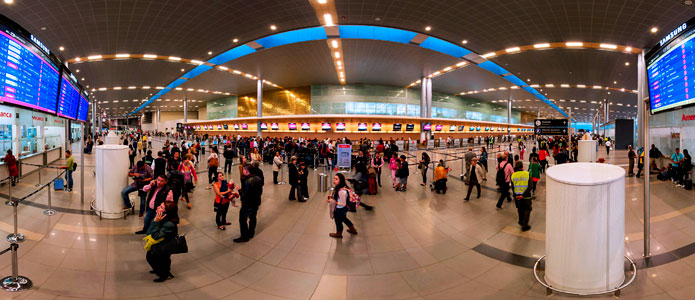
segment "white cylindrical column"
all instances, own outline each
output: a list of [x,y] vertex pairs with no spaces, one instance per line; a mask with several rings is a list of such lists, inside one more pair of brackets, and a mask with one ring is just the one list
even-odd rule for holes
[[581,139],[578,143],[578,159],[577,157],[578,162],[596,162],[598,158],[597,157],[597,147],[596,145],[597,141],[592,139],[587,140]]
[[96,200],[94,205],[96,211],[101,211],[102,218],[111,219],[122,218],[123,214],[124,204],[121,195],[121,190],[128,185],[127,170],[123,167],[128,165],[128,146],[122,145],[103,145],[95,147],[96,151]]
[[592,163],[574,163],[553,166],[547,170],[546,211],[546,244],[545,281],[554,288],[577,293],[598,292],[612,289],[624,283],[625,187],[625,169],[613,165]]
[[110,130],[105,138],[105,144],[112,145],[118,145],[122,143],[120,139],[116,133]]

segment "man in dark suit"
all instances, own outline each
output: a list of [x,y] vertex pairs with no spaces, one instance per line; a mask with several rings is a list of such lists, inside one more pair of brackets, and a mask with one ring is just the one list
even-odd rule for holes
[[[301,186],[299,180],[299,175],[297,167],[297,157],[292,156],[288,165],[289,183],[291,187],[289,195],[289,200],[303,199],[302,197]],[[297,198],[295,198],[295,190],[296,192]]]
[[261,198],[263,190],[263,181],[262,172],[260,172],[259,163],[258,161],[254,161],[249,167],[250,174],[242,184],[241,199],[241,207],[239,211],[240,237],[233,240],[234,242],[239,243],[247,242],[254,237],[257,218],[256,218],[259,207],[261,204]]
[[159,205],[165,201],[173,201],[173,193],[167,185],[167,177],[164,175],[159,175],[156,180],[152,181],[152,183],[147,185],[143,188],[143,191],[148,192],[147,197],[147,203],[146,212],[144,220],[144,225],[142,230],[136,232],[136,234],[145,234],[149,227],[156,214],[156,209]]

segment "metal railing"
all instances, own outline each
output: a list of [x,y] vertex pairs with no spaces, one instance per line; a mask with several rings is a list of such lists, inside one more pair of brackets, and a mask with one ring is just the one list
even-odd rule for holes
[[[35,195],[47,187],[48,195],[48,208],[42,213],[50,217],[56,213],[52,208],[51,185],[57,179],[64,175],[66,171],[58,172],[58,175],[44,184],[39,184],[38,189],[20,198],[13,198],[12,193],[12,184],[8,184],[8,200],[5,204],[13,207],[13,232],[8,235],[6,239],[10,243],[10,247],[4,250],[0,251],[0,255],[10,252],[12,257],[11,259],[12,267],[12,274],[1,279],[0,284],[1,288],[6,291],[13,292],[29,289],[33,283],[29,278],[19,275],[18,257],[17,255],[19,244],[25,240],[25,236],[18,232],[18,205],[23,201]],[[9,177],[0,181],[1,184],[11,179]]]

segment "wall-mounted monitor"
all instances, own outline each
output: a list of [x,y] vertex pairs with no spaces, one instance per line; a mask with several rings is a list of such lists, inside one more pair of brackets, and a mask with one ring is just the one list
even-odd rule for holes
[[367,131],[367,124],[365,123],[358,123],[358,128],[357,126],[358,131]]
[[456,131],[456,125],[452,125],[449,127],[449,131]]
[[460,125],[458,128],[458,131],[464,131],[465,130],[465,126],[464,125]]
[[297,130],[297,126],[296,123],[289,123],[288,126],[289,130]]
[[443,125],[439,124],[435,126],[435,131],[442,131],[443,129]]
[[322,130],[326,131],[330,131],[331,129],[331,123],[324,123],[326,122],[322,123],[321,128]]
[[346,129],[346,124],[344,123],[338,122],[340,123],[336,123],[336,129],[334,130],[339,131],[345,131]]
[[491,129],[489,127],[485,127],[485,131],[489,131]]
[[474,126],[470,126],[469,129],[469,131],[475,131],[475,127]]
[[240,128],[239,124],[233,124],[233,129],[235,130],[239,130]]
[[80,92],[76,84],[77,83],[72,82],[68,74],[64,73],[61,80],[60,85],[60,92],[58,96],[57,111],[56,110],[57,115],[63,117],[71,119],[76,119],[76,117],[80,99]]
[[229,129],[228,124],[223,124],[223,126],[224,130],[228,130]]
[[267,130],[268,128],[267,123],[261,123],[261,130]]
[[393,131],[401,131],[402,129],[402,124],[398,123],[394,124],[393,125]]
[[241,129],[243,130],[247,130],[248,128],[248,124],[246,123],[242,123],[241,125]]
[[207,125],[203,125],[203,129],[206,130],[208,129],[208,126]]
[[372,131],[381,131],[381,123],[373,123],[372,126]]
[[[4,25],[0,25],[0,73],[0,100],[5,102],[56,114],[60,78],[59,65],[49,57],[47,48],[36,46],[29,37],[15,31]],[[75,112],[64,111],[66,116],[75,120],[79,103],[79,91],[74,102],[74,107],[68,107]]]
[[310,127],[310,123],[303,122],[302,124],[301,122],[301,130],[307,131],[311,129]]
[[651,110],[652,114],[695,104],[695,81],[695,75],[692,71],[695,57],[693,50],[695,46],[695,17],[666,33],[666,35],[645,55]]
[[271,130],[279,130],[279,124],[277,123],[271,123]]
[[431,124],[427,123],[428,124],[424,124],[423,131],[431,131]]
[[476,131],[481,131],[481,127],[479,125],[477,128],[476,126]]
[[415,124],[406,124],[406,131],[414,131],[415,126],[413,125]]
[[88,117],[89,111],[89,102],[84,94],[84,92],[83,91],[80,95],[80,101],[78,111],[77,118],[79,121],[86,122]]
[[222,125],[218,124],[217,127],[218,130],[222,130]]

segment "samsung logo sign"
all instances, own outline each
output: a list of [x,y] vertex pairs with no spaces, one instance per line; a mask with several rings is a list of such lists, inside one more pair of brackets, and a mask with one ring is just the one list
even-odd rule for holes
[[34,36],[32,34],[30,37],[32,41],[36,44],[47,53],[50,54],[50,52],[48,48]]
[[660,42],[660,46],[662,46],[665,44],[674,37],[686,29],[687,25],[688,24],[684,23],[678,27],[663,38]]

